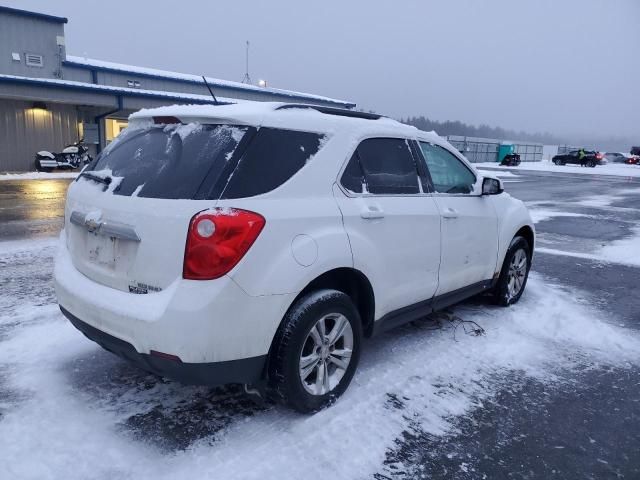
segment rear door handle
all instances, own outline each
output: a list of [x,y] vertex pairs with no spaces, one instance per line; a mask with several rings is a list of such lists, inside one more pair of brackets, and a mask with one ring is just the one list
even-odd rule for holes
[[384,218],[384,211],[380,207],[376,206],[366,206],[361,212],[361,218],[366,219],[377,219]]
[[446,219],[455,219],[459,217],[458,211],[452,208],[447,208],[442,212],[442,217]]

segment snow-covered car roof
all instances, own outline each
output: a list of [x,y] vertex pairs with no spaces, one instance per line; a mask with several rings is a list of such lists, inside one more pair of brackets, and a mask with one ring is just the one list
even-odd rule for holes
[[247,102],[230,105],[179,105],[140,110],[129,117],[132,126],[139,122],[143,124],[153,117],[173,117],[184,123],[231,123],[239,125],[265,126],[300,129],[321,132],[327,132],[348,129],[359,135],[394,135],[414,137],[443,141],[433,132],[422,132],[413,127],[384,116],[351,110],[313,105],[276,102]]

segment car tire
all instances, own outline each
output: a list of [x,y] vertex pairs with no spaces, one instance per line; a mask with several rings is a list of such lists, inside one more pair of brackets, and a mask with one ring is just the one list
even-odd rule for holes
[[587,164],[588,167],[594,168],[596,166],[596,162],[592,160],[590,160]]
[[[358,365],[362,335],[362,326],[360,316],[349,296],[337,290],[324,289],[306,294],[295,302],[286,314],[275,336],[270,353],[268,387],[269,397],[286,405],[302,413],[313,413],[335,402],[350,384]],[[342,335],[332,339],[332,335],[338,334],[333,329],[341,329]]]
[[525,289],[531,264],[531,252],[529,244],[526,239],[520,236],[516,236],[512,241],[507,251],[497,283],[494,288],[494,297],[498,305],[507,306],[517,303],[521,297]]

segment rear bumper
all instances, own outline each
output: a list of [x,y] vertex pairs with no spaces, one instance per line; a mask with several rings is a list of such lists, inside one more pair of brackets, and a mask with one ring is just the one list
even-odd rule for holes
[[136,353],[148,359],[152,351],[161,352],[179,357],[185,365],[223,364],[229,362],[266,356],[279,325],[295,294],[250,296],[227,276],[211,281],[197,281],[178,279],[162,291],[145,294],[134,294],[102,285],[85,276],[75,268],[63,238],[63,232],[54,269],[54,283],[58,302],[64,312],[110,338],[114,338],[132,347]]
[[139,353],[131,344],[97,329],[79,319],[61,306],[61,310],[71,323],[88,338],[114,354],[131,362],[148,372],[187,384],[216,386],[231,383],[243,383],[250,384],[258,382],[263,376],[267,355],[236,360],[207,363],[186,363],[149,354]]

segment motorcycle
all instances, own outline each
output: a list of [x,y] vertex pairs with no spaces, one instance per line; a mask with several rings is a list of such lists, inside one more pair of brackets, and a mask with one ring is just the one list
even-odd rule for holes
[[81,140],[67,146],[59,153],[54,153],[47,151],[40,151],[36,153],[35,162],[36,170],[43,172],[51,172],[54,168],[65,169],[75,169],[88,164],[94,159],[88,152],[88,147]]

